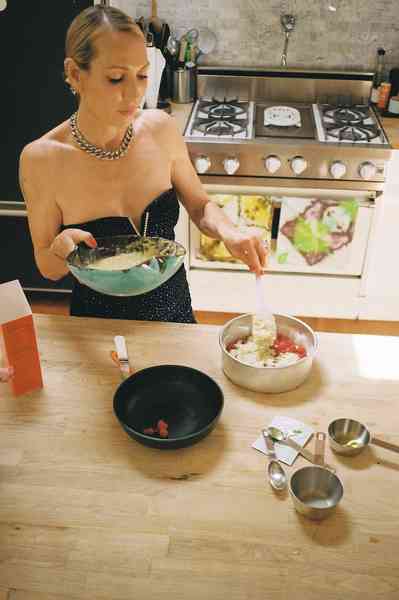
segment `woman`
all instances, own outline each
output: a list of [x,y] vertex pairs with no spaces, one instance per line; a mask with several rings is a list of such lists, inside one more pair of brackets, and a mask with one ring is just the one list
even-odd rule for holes
[[[96,5],[87,9],[75,18],[67,31],[65,69],[66,81],[79,101],[78,111],[71,118],[24,148],[20,162],[20,183],[25,198],[37,265],[44,277],[56,280],[68,273],[65,259],[79,241],[95,248],[96,236],[138,233],[174,239],[174,230],[178,217],[177,193],[193,221],[206,235],[223,241],[233,256],[242,259],[255,273],[260,273],[267,257],[261,239],[253,234],[238,231],[220,208],[209,200],[191,164],[185,144],[172,118],[161,111],[139,109],[147,84],[148,63],[143,33],[131,18],[115,8]],[[157,289],[142,296],[119,298],[102,295],[76,282],[71,303],[71,315],[183,322],[195,322],[185,271],[183,266],[171,279]]]

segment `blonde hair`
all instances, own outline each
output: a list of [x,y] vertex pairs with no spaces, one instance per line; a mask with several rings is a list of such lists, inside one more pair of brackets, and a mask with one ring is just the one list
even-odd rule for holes
[[107,29],[112,31],[129,32],[135,35],[140,36],[144,39],[142,31],[132,18],[117,8],[108,6],[96,5],[84,10],[73,19],[66,33],[65,52],[66,58],[72,58],[79,67],[84,70],[89,70],[91,62],[96,55],[96,49],[93,43],[98,34]]

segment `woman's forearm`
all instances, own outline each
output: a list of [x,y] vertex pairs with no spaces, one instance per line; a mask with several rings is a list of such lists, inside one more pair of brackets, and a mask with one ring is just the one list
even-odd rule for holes
[[56,281],[60,279],[69,273],[69,270],[66,264],[65,260],[58,257],[48,248],[43,248],[35,254],[35,257],[38,268],[43,277],[51,280]]
[[262,233],[257,227],[240,228],[236,226],[228,217],[223,210],[212,201],[208,201],[202,208],[201,214],[195,221],[200,230],[206,235],[212,238],[223,241],[227,249],[232,256],[239,259],[248,265],[249,269],[259,275],[261,275],[265,266],[267,255],[265,246],[262,240]]
[[201,215],[197,222],[199,229],[206,235],[215,239],[222,240],[231,236],[236,231],[236,227],[221,208],[216,203],[209,201],[204,207]]

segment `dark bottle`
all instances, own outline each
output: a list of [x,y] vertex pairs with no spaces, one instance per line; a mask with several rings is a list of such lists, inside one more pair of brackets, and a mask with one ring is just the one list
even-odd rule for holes
[[376,61],[373,80],[373,84],[371,94],[371,102],[377,105],[379,96],[379,89],[381,84],[385,79],[385,57],[386,51],[382,48],[378,48],[377,52]]

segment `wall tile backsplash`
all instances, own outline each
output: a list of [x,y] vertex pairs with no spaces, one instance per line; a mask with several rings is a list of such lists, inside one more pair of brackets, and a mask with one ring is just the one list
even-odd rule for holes
[[[349,70],[373,70],[377,47],[382,46],[387,50],[387,66],[399,66],[399,0],[182,0],[158,0],[158,11],[160,18],[167,21],[171,28],[207,27],[215,32],[218,42],[214,52],[202,60],[203,64],[240,66],[280,67],[284,39],[280,24],[281,12],[291,12],[297,16],[296,28],[291,37],[288,54],[288,67]],[[111,0],[111,4],[123,10],[135,18],[150,16],[151,0]]]

